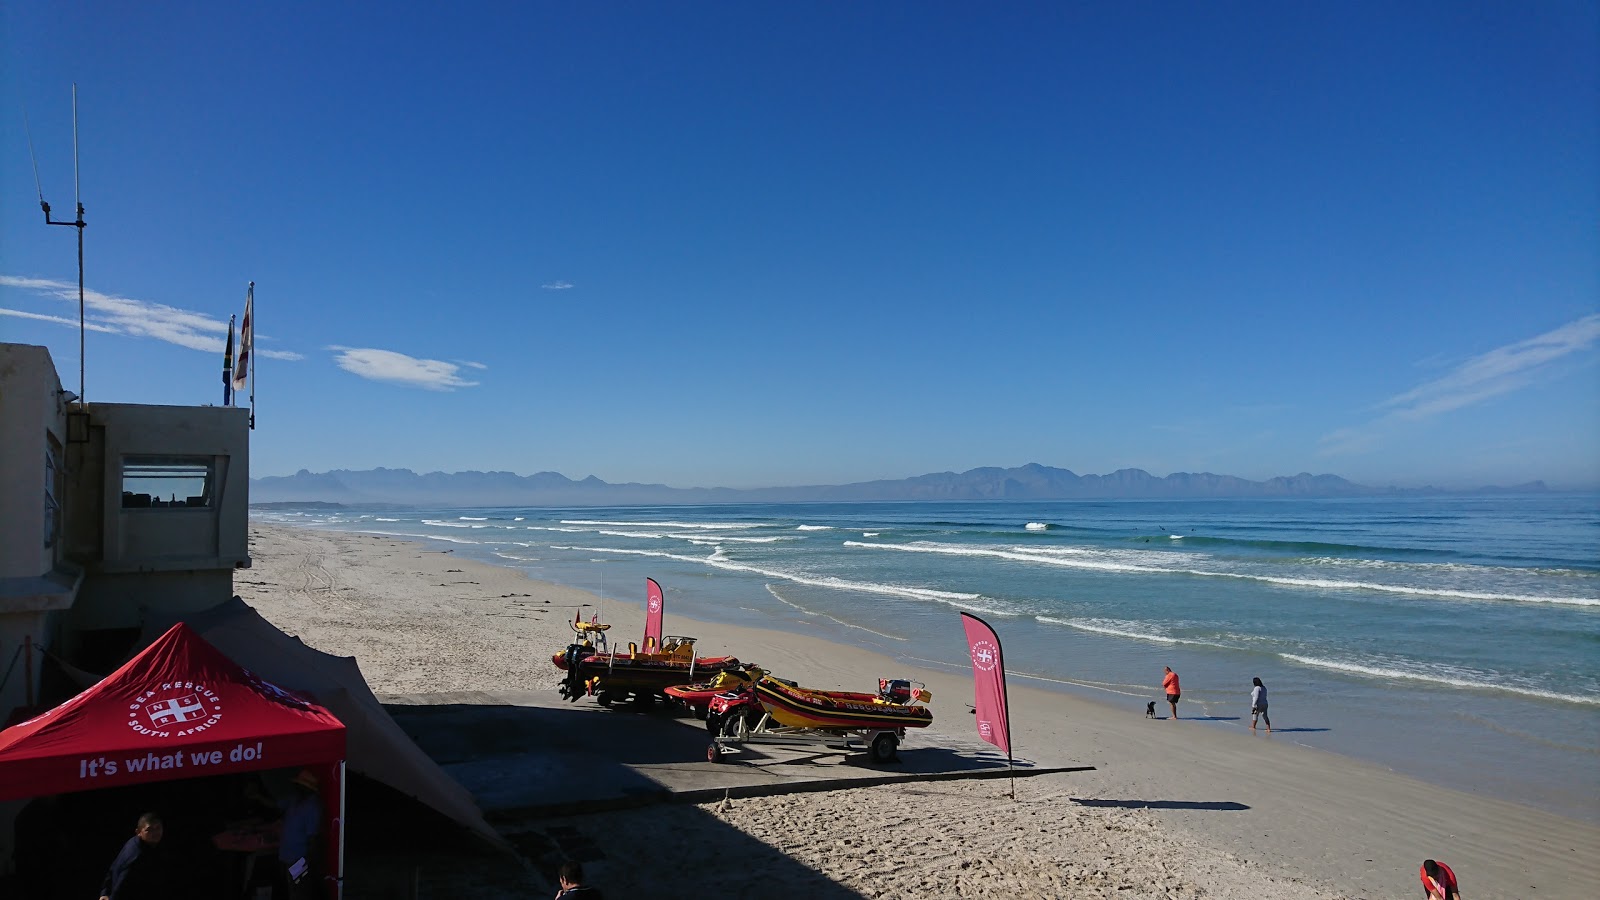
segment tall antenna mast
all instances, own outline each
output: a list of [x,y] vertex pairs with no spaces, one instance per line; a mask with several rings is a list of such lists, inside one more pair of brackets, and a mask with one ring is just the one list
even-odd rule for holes
[[[77,401],[80,407],[85,403],[85,300],[83,254],[83,230],[86,226],[79,182],[77,106],[77,84],[73,84],[73,96],[74,183],[76,207],[76,221],[59,221],[51,219],[51,207],[43,198],[41,185],[40,192],[40,205],[46,217],[47,225],[62,225],[75,227],[77,231],[77,252],[79,283],[80,332],[80,388]],[[37,178],[37,167],[35,162],[36,182]]]

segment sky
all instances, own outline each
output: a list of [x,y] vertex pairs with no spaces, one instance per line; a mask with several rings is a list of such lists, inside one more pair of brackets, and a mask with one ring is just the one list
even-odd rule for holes
[[[830,484],[1035,462],[1085,473],[1207,471],[1254,479],[1312,471],[1375,485],[1466,487],[1542,479],[1554,487],[1600,487],[1600,5],[1592,3],[885,3],[5,4],[0,90],[0,340],[48,346],[66,388],[80,390],[75,230],[45,225],[39,194],[67,221],[79,194],[86,210],[84,398],[91,403],[220,404],[226,328],[255,282],[256,372],[252,475],[385,467],[430,471],[494,470],[689,487]],[[78,178],[73,171],[72,85],[77,84]]]

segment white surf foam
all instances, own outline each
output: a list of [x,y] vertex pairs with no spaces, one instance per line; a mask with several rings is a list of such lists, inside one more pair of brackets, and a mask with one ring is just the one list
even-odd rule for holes
[[905,637],[889,634],[844,621],[827,614],[808,609],[783,597],[773,585],[769,584],[765,586],[769,594],[782,603],[808,616],[822,618],[844,627],[861,630],[879,637],[903,642],[909,640]]
[[[918,542],[910,544],[872,543],[845,540],[844,547],[994,558],[1098,571],[1136,574],[1187,575],[1198,577],[1239,579],[1299,588],[1362,591],[1461,600],[1537,603],[1591,607],[1600,606],[1600,598],[1547,596],[1462,590],[1418,585],[1399,585],[1377,582],[1300,578],[1252,573],[1218,571],[1149,564],[1157,559],[1157,553],[1144,553],[1139,563],[1126,562],[1112,552],[1074,548],[1000,548]],[[1177,560],[1191,564],[1202,555],[1184,554]],[[1129,554],[1138,554],[1142,551],[1124,551]]]
[[1539,689],[1509,685],[1493,681],[1491,676],[1452,667],[1441,667],[1435,672],[1416,671],[1385,665],[1378,665],[1318,658],[1280,652],[1279,657],[1301,664],[1361,676],[1389,679],[1403,679],[1428,682],[1454,687],[1506,692],[1556,701],[1586,705],[1600,705],[1600,696],[1558,693]]
[[1040,615],[1034,617],[1040,622],[1060,625],[1083,631],[1170,645],[1180,645],[1201,646],[1226,649],[1238,649],[1227,643],[1186,638],[1178,638],[1145,629],[1142,623],[1108,619],[1084,618],[1064,619]]
[[833,530],[833,526],[811,525],[798,525],[795,530],[802,531],[814,531]]
[[660,551],[617,548],[567,546],[551,548],[581,552],[613,553],[654,557],[707,565],[725,570],[745,572],[794,583],[854,592],[897,596],[950,603],[968,602],[979,599],[981,595],[869,582],[860,582],[829,576],[815,576],[769,569],[733,561],[727,558],[720,549],[709,556],[701,557]]
[[1026,531],[1046,531],[1050,527],[1048,523],[1038,522],[1029,522],[1024,526]]
[[757,523],[723,523],[701,522],[653,521],[571,520],[560,520],[559,524],[570,525],[625,527],[673,528],[684,529],[733,530],[768,527]]

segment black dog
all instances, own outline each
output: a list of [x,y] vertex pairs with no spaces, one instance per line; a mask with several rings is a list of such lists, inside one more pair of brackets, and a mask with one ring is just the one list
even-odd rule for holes
[[1155,718],[1155,701],[1148,701],[1145,714],[1146,718]]

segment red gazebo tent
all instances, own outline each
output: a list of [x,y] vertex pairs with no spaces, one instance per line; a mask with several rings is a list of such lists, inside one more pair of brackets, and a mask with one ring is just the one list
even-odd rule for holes
[[54,709],[0,732],[0,801],[153,782],[288,767],[310,767],[320,773],[330,890],[336,897],[342,889],[343,855],[345,727],[332,713],[301,695],[275,686],[235,663],[180,622],[131,660],[93,686]]

